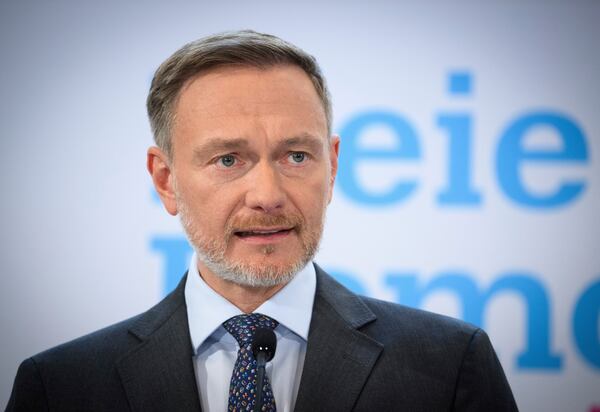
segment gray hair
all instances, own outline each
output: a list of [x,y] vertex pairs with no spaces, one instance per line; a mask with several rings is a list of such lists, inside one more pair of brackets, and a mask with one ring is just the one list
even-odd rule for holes
[[155,142],[159,148],[172,158],[171,131],[175,116],[175,107],[181,90],[185,83],[203,72],[222,66],[246,66],[264,69],[279,65],[291,64],[299,67],[309,76],[322,103],[327,123],[328,135],[331,135],[332,110],[330,96],[325,79],[315,58],[294,45],[275,36],[248,30],[227,32],[205,37],[187,44],[177,51],[159,66],[153,78],[147,101],[147,110]]

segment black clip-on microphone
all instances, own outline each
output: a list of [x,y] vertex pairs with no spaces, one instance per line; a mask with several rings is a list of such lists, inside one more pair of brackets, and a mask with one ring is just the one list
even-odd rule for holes
[[272,329],[266,328],[257,328],[255,332],[251,347],[253,355],[257,362],[257,396],[255,404],[254,411],[258,412],[262,410],[263,402],[262,398],[266,363],[273,359],[275,353],[277,342],[275,334]]

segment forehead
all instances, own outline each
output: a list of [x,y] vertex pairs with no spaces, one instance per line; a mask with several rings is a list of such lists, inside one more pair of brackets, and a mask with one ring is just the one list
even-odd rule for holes
[[190,136],[225,137],[249,137],[257,134],[266,136],[311,134],[326,137],[327,130],[325,114],[321,101],[308,75],[300,68],[290,65],[281,65],[263,69],[251,67],[222,67],[203,73],[186,83],[180,93],[175,109],[175,121],[172,132],[174,140],[180,140]]

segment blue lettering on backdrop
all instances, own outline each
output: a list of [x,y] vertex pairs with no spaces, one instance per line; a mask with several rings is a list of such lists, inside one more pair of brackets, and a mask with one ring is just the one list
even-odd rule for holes
[[467,114],[443,114],[438,117],[437,122],[440,127],[447,129],[449,133],[448,180],[448,184],[446,188],[438,194],[437,199],[440,205],[451,205],[476,206],[481,203],[481,194],[476,191],[471,185],[471,156],[471,117]]
[[356,277],[346,274],[345,272],[338,269],[327,268],[327,273],[329,274],[348,289],[357,294],[363,295],[367,295],[367,291],[360,281]]
[[[163,297],[175,288],[188,268],[193,251],[189,244],[187,239],[183,236],[156,236],[151,239],[150,245],[150,249],[160,255],[163,260],[163,286],[162,291]],[[350,290],[358,294],[365,295],[368,293],[359,280],[352,276],[348,276],[342,271],[329,268],[328,273]]]
[[[437,200],[440,205],[446,205],[477,206],[481,204],[482,195],[471,186],[472,144],[472,115],[466,113],[446,114],[438,114],[437,125],[448,132],[449,141],[448,146],[448,174],[447,187],[437,194]],[[471,97],[473,90],[473,74],[468,71],[452,71],[448,74],[447,81],[449,94],[454,97]]]
[[[571,119],[563,114],[548,112],[534,112],[519,116],[501,135],[496,158],[496,168],[500,186],[508,197],[515,202],[525,206],[541,208],[551,208],[565,205],[571,202],[582,193],[586,183],[580,180],[574,181],[562,182],[553,193],[544,195],[537,195],[526,189],[520,177],[520,166],[524,163],[541,162],[557,164],[563,163],[586,163],[588,157],[585,139],[580,127]],[[523,146],[523,142],[530,130],[540,127],[548,127],[556,131],[561,141],[562,148],[558,150],[526,150]]]
[[470,96],[473,90],[473,79],[472,81],[473,74],[468,71],[451,71],[448,75],[448,91],[450,95],[457,96]]
[[[412,273],[391,273],[384,276],[384,283],[395,291],[397,303],[418,308],[422,307],[425,297],[437,291],[448,291],[454,293],[461,303],[462,313],[460,317],[464,320],[484,327],[483,316],[486,305],[491,298],[501,292],[514,293],[521,297],[525,305],[527,318],[526,347],[517,357],[516,367],[520,369],[540,369],[557,371],[562,368],[562,354],[551,351],[551,309],[550,300],[543,284],[535,275],[520,273],[506,273],[499,276],[486,291],[480,289],[476,283],[475,277],[466,273],[442,272],[425,285],[419,284],[418,274]],[[598,336],[598,321],[600,306],[600,281],[596,281],[582,295],[576,305],[573,323],[573,330],[577,345],[584,359],[594,366],[600,369],[600,342]],[[187,268],[192,251],[184,236],[157,236],[152,239],[151,248],[163,257],[163,273],[164,285],[163,294],[167,294],[175,287]],[[328,271],[340,282],[356,293],[368,295],[369,291],[357,277],[339,268]]]
[[585,290],[581,297],[579,298],[575,308],[573,322],[573,329],[577,346],[583,357],[593,365],[600,369],[600,332],[599,328],[600,306],[600,280],[597,280]]
[[[385,111],[367,111],[359,114],[349,121],[341,130],[341,150],[340,163],[338,171],[338,184],[345,194],[357,203],[375,206],[389,205],[403,200],[413,192],[417,185],[415,181],[405,181],[399,182],[390,190],[381,194],[371,193],[357,182],[357,167],[359,162],[372,162],[405,160],[414,161],[420,159],[420,149],[417,136],[413,128],[408,121],[396,113]],[[361,135],[369,128],[374,126],[384,126],[390,129],[398,142],[394,150],[362,148],[360,144]]]
[[517,360],[517,366],[523,368],[559,369],[561,365],[561,355],[550,353],[550,306],[548,297],[542,283],[531,275],[509,273],[499,277],[490,287],[487,291],[482,291],[475,282],[474,277],[461,273],[448,272],[439,275],[425,285],[419,285],[417,276],[413,274],[390,274],[385,277],[385,283],[397,292],[397,302],[414,307],[421,307],[424,299],[427,295],[440,290],[452,291],[459,299],[463,312],[461,318],[480,327],[484,326],[483,317],[485,306],[492,296],[500,292],[509,291],[520,294],[526,304],[527,312],[527,344],[524,352],[520,354]]
[[[553,208],[568,205],[584,192],[585,183],[582,179],[559,182],[553,193],[537,194],[526,188],[521,177],[521,168],[524,164],[544,163],[556,166],[567,163],[584,165],[589,161],[585,135],[574,119],[563,113],[551,111],[539,111],[522,114],[510,123],[500,137],[496,155],[496,177],[501,190],[513,201],[519,205],[537,208]],[[373,207],[398,204],[408,199],[419,185],[414,179],[397,182],[393,188],[381,194],[373,193],[359,183],[358,166],[370,162],[382,162],[419,161],[422,156],[418,134],[408,119],[390,110],[359,112],[349,119],[340,129],[342,153],[338,178],[338,188],[354,202]],[[472,186],[472,150],[473,144],[472,131],[473,115],[466,113],[441,113],[436,116],[437,125],[448,132],[448,173],[447,186],[438,193],[436,200],[440,206],[479,206],[482,201],[482,194]],[[397,144],[393,149],[374,149],[361,147],[361,137],[369,128],[376,126],[385,126],[392,132]],[[524,149],[523,143],[529,132],[542,127],[553,130],[560,140],[561,148],[552,150]],[[466,72],[451,72],[448,77],[448,91],[453,96],[463,97],[471,95],[473,87],[472,73]]]
[[[479,287],[474,276],[465,273],[443,272],[421,285],[416,273],[391,273],[384,276],[383,281],[395,291],[397,302],[415,307],[421,307],[426,296],[437,291],[452,292],[459,299],[463,319],[478,325],[483,325],[485,307],[490,299],[501,292],[517,294],[523,301],[526,319],[526,347],[517,357],[516,367],[520,369],[532,369],[559,370],[563,364],[561,354],[551,350],[551,305],[546,289],[541,281],[533,275],[521,273],[506,273],[501,275],[485,290]],[[520,176],[520,168],[527,163],[543,162],[553,165],[570,163],[587,164],[588,156],[585,136],[576,122],[565,114],[555,112],[541,111],[521,114],[501,133],[496,155],[496,176],[501,190],[516,204],[537,208],[549,208],[565,206],[583,193],[586,181],[580,180],[558,182],[554,193],[536,194],[525,187]],[[422,157],[419,136],[408,119],[392,111],[360,111],[341,128],[342,142],[338,186],[353,202],[369,207],[388,206],[401,203],[413,194],[419,183],[414,180],[399,180],[384,193],[375,193],[359,183],[358,165],[373,162],[418,162]],[[473,140],[472,132],[473,116],[468,113],[439,113],[436,117],[436,124],[447,133],[448,141],[448,164],[446,185],[437,193],[436,202],[441,207],[462,205],[471,207],[481,205],[483,194],[473,186],[472,154]],[[583,358],[591,365],[600,369],[600,343],[598,322],[600,314],[600,279],[582,293],[575,306],[573,318],[573,332],[576,344]],[[169,293],[175,287],[187,268],[192,251],[185,237],[180,235],[157,235],[150,240],[150,249],[163,258],[163,294]],[[551,128],[560,139],[561,147],[553,150],[525,149],[523,143],[530,132],[539,127]],[[368,128],[375,126],[388,127],[397,145],[392,149],[361,148],[361,138]],[[469,97],[473,90],[472,74],[468,72],[452,72],[448,78],[448,92],[455,97]],[[356,293],[368,295],[368,291],[359,278],[340,269],[328,270],[337,280]],[[158,204],[160,199],[154,192],[152,200]]]
[[188,268],[192,253],[192,249],[184,236],[156,236],[151,239],[150,248],[162,256],[163,260],[163,295],[165,295],[174,289],[185,272]]

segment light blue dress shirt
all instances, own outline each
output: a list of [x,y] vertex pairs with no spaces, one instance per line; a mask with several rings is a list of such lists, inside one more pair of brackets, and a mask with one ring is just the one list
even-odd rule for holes
[[[185,289],[185,298],[191,339],[195,355],[193,360],[202,409],[206,412],[221,412],[227,410],[230,381],[239,346],[237,342],[223,327],[222,323],[232,317],[244,313],[208,286],[201,277],[197,268],[197,257],[194,253],[191,261]],[[279,324],[275,331],[277,342],[276,353],[272,361],[267,364],[266,371],[272,386],[278,412],[292,412],[296,401],[306,352],[306,345],[312,312],[316,287],[316,275],[313,263],[309,263],[281,290],[254,311],[278,320]]]

